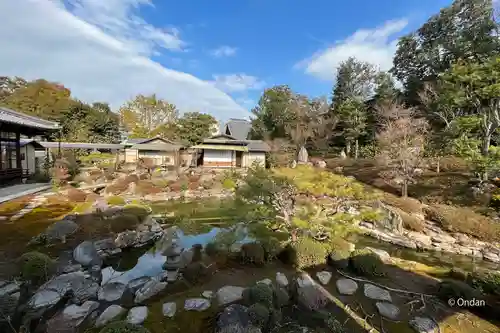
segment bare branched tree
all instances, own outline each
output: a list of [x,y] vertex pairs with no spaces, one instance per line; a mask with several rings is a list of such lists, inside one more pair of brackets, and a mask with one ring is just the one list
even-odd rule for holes
[[417,171],[420,167],[424,159],[424,150],[426,134],[428,125],[425,119],[417,117],[414,110],[405,108],[400,105],[392,103],[393,104],[387,104],[379,109],[383,118],[382,130],[377,136],[377,140],[379,147],[379,153],[377,157],[378,163],[384,168],[380,175],[391,180],[399,180],[402,186],[401,191],[403,197],[407,197],[408,193],[408,184],[414,182]]

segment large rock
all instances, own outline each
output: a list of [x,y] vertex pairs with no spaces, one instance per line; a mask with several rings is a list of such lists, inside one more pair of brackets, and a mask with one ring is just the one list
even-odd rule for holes
[[0,313],[4,316],[0,316],[0,323],[4,321],[8,318],[12,318],[12,317],[15,313],[19,304],[20,296],[21,298],[21,293],[19,292],[15,292],[13,293],[0,295]]
[[94,242],[88,241],[84,241],[75,248],[73,252],[73,257],[75,261],[85,266],[93,266],[95,265],[102,266],[102,259],[99,255],[96,248],[93,243]]
[[381,228],[385,229],[394,233],[401,234],[403,231],[403,221],[401,215],[393,208],[380,202],[379,207],[384,213],[385,217],[377,222],[377,226]]
[[139,325],[141,325],[146,319],[148,315],[148,308],[145,306],[139,306],[141,307],[137,307],[131,308],[127,316],[126,321],[132,324]]
[[144,285],[152,280],[152,278],[147,276],[143,276],[143,277],[136,278],[129,281],[127,285],[128,290],[135,294],[137,290],[138,290],[144,286]]
[[115,302],[119,302],[123,297],[126,290],[127,289],[125,284],[117,282],[111,282],[104,284],[98,291],[98,301]]
[[75,323],[76,326],[78,326],[94,311],[99,307],[99,303],[94,301],[86,301],[80,306],[74,304],[70,305],[63,310],[62,315]]
[[219,305],[225,305],[242,299],[242,295],[245,288],[236,286],[224,286],[217,291],[216,295],[218,302]]
[[327,305],[329,301],[328,296],[326,292],[309,274],[305,273],[301,273],[297,278],[294,285],[295,290],[294,291],[298,300],[299,304],[310,310],[318,310],[323,308]]
[[124,314],[126,310],[122,307],[118,305],[114,304],[106,308],[101,314],[96,321],[95,326],[97,327],[101,327]]
[[142,286],[141,288],[136,291],[135,296],[134,302],[138,304],[143,302],[148,299],[156,295],[165,289],[167,285],[167,282],[161,282],[157,280],[153,279],[152,279]]
[[251,320],[248,312],[248,308],[239,304],[232,304],[224,309],[219,315],[217,319],[217,327],[216,332],[218,333],[231,332],[246,333],[250,332],[251,324]]
[[138,244],[139,236],[137,232],[135,231],[126,231],[119,233],[116,238],[115,241],[116,246],[120,248],[127,248],[132,247]]
[[76,232],[79,228],[78,224],[73,221],[69,219],[64,219],[54,223],[47,228],[43,233],[36,237],[35,242],[48,243],[52,243],[56,241],[62,241],[63,243],[66,241],[66,237]]
[[392,298],[390,294],[387,290],[368,283],[367,283],[365,284],[364,285],[364,295],[369,298],[375,300],[383,301],[392,302]]
[[98,283],[92,280],[93,279],[86,278],[81,284],[75,287],[72,293],[73,294],[72,301],[77,304],[81,304],[89,300],[96,300],[98,291],[100,287]]
[[323,285],[327,285],[329,282],[332,276],[332,273],[328,271],[320,271],[322,272],[317,272],[316,275],[318,279]]
[[349,279],[340,279],[336,281],[336,286],[340,294],[345,295],[352,295],[356,292],[358,287],[357,283],[353,280]]
[[31,298],[28,302],[28,308],[33,311],[49,308],[55,305],[71,291],[75,290],[85,282],[86,278],[84,272],[79,271],[60,275],[52,279],[40,287],[36,293]]

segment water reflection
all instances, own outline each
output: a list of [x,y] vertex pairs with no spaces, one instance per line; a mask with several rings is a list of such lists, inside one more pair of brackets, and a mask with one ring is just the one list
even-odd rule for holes
[[[162,254],[172,244],[173,240],[182,248],[187,249],[191,248],[194,244],[200,244],[204,246],[208,243],[215,240],[218,235],[226,234],[225,231],[229,232],[235,237],[231,237],[235,243],[246,243],[253,240],[248,234],[247,227],[237,226],[233,228],[226,228],[212,227],[207,233],[193,234],[186,235],[180,228],[171,228],[167,229],[165,235],[150,250],[145,253],[137,252],[124,253],[122,259],[128,262],[136,260],[136,264],[131,269],[123,271],[119,271],[121,265],[119,260],[114,266],[116,269],[111,266],[107,267],[102,270],[102,284],[109,282],[114,282],[127,283],[133,279],[145,276],[154,277],[163,271],[162,266],[166,260],[166,256]],[[137,260],[132,256],[137,255]]]

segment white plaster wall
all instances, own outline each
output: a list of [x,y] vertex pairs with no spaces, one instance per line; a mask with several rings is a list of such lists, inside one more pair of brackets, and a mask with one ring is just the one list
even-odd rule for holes
[[262,166],[265,166],[265,161],[266,161],[264,152],[249,152],[247,158],[246,165],[244,166],[251,167],[255,160],[256,161]]

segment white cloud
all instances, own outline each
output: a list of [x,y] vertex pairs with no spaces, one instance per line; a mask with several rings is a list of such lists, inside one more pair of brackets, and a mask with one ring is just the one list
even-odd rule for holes
[[344,40],[338,42],[326,49],[321,50],[317,52],[309,58],[302,61],[295,66],[301,68],[305,68],[306,73],[317,77],[324,80],[332,80],[335,78],[336,70],[340,63],[346,60],[350,57],[355,57],[359,60],[373,64],[377,66],[382,70],[389,70],[392,66],[392,61],[397,45],[397,39],[393,38],[395,34],[399,33],[407,26],[408,22],[406,19],[402,19],[387,22],[383,25],[373,29],[363,29],[359,30]]
[[227,75],[213,75],[214,81],[212,81],[214,86],[224,91],[229,92],[240,92],[250,90],[257,90],[261,89],[265,86],[265,82],[258,79],[257,77],[244,74],[231,74]]
[[257,103],[253,99],[245,97],[242,97],[235,100],[239,103],[239,104],[248,109],[251,109],[256,106]]
[[[73,95],[87,102],[98,101],[107,101],[115,108],[119,107],[123,102],[139,93],[147,94],[154,93],[177,105],[180,110],[198,110],[202,112],[210,112],[220,119],[244,115],[248,113],[228,95],[214,87],[212,83],[201,80],[189,74],[168,69],[146,57],[134,41],[121,38],[123,34],[106,32],[70,13],[58,1],[34,0],[0,0],[0,21],[3,27],[0,31],[0,44],[2,48],[0,55],[0,73],[10,76],[17,75],[29,79],[44,78],[48,80],[60,82],[72,90]],[[121,14],[115,13],[109,18],[114,22],[110,26],[127,27],[130,16],[120,23]],[[147,1],[124,1],[112,0],[124,13],[130,11],[120,6],[127,2],[131,7]],[[92,0],[98,3],[111,3],[111,1]],[[147,41],[143,34],[138,40]],[[132,17],[132,21],[141,21],[136,17]],[[152,27],[146,29],[154,35]],[[143,27],[148,25],[142,22]]]
[[186,43],[180,39],[180,34],[179,30],[175,28],[161,29],[149,24],[140,17],[137,13],[140,6],[154,6],[151,0],[66,0],[66,8],[74,15],[90,24],[98,27],[106,33],[132,47],[137,52],[145,55],[158,54],[158,50],[162,49],[175,50],[181,50]]
[[233,56],[236,54],[237,50],[237,48],[228,46],[221,46],[217,48],[210,51],[210,54],[213,56],[218,58],[223,57],[228,57]]

